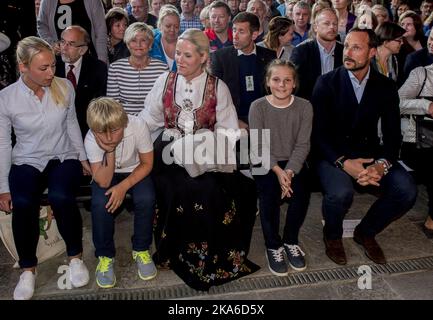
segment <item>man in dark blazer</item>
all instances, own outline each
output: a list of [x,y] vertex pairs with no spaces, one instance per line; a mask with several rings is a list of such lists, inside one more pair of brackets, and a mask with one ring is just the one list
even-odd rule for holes
[[107,73],[107,64],[90,55],[88,50],[88,46],[90,39],[86,30],[78,26],[70,26],[63,31],[61,37],[61,56],[57,58],[56,71],[56,76],[65,77],[74,82],[76,94],[75,99],[75,105],[77,117],[83,138],[87,135],[88,128],[86,118],[87,108],[90,101],[95,98],[106,95]]
[[[323,190],[324,240],[328,257],[339,265],[347,262],[342,242],[343,220],[353,201],[354,189],[368,190],[377,189],[380,193],[378,200],[372,205],[354,232],[354,240],[363,247],[367,257],[376,263],[386,263],[385,257],[374,237],[393,221],[405,214],[415,204],[417,189],[413,179],[397,161],[401,142],[399,100],[396,84],[370,67],[370,59],[376,54],[377,40],[373,30],[353,28],[345,39],[343,66],[322,76],[318,79],[312,94],[312,103],[314,108],[313,143],[317,157],[317,170]],[[380,143],[377,127],[380,120],[383,143]]]
[[246,128],[248,121],[248,113],[251,102],[265,95],[265,78],[266,66],[277,56],[274,51],[254,45],[254,41],[258,35],[260,24],[259,19],[253,13],[241,12],[233,20],[233,45],[213,52],[211,58],[211,64],[212,74],[224,81],[229,88],[235,107],[236,107],[241,128]]
[[291,55],[290,60],[294,63],[297,68],[299,80],[298,88],[295,94],[306,99],[310,100],[312,91],[318,77],[342,65],[343,45],[336,41],[338,33],[338,19],[335,11],[329,8],[325,8],[318,13],[313,24],[313,29],[316,35],[315,39],[311,39],[303,42],[294,48]]
[[411,71],[417,67],[429,65],[433,63],[433,32],[430,32],[427,42],[427,47],[416,51],[408,55],[405,62],[403,71],[404,75],[404,80],[407,79]]

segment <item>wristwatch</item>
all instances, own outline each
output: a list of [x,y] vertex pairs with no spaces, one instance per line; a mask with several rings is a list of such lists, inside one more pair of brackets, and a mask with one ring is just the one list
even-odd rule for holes
[[336,167],[340,169],[344,169],[344,163],[347,159],[347,157],[343,156],[341,156],[341,157],[337,159],[334,163]]
[[376,165],[377,164],[383,165],[382,166],[384,170],[384,175],[386,175],[389,171],[391,169],[392,165],[389,161],[383,158],[381,158],[375,161]]

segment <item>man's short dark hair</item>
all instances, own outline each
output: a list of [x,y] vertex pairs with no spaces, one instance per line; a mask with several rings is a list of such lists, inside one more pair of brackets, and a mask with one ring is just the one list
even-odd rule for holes
[[247,12],[240,12],[235,16],[233,20],[233,24],[238,23],[248,22],[251,33],[256,32],[254,31],[259,31],[260,27],[260,23],[259,19],[255,14]]
[[214,8],[225,8],[226,11],[229,16],[231,16],[231,11],[229,6],[224,2],[220,0],[219,0],[212,2],[209,6],[209,11]]
[[378,38],[377,37],[374,31],[370,29],[366,29],[357,27],[355,27],[351,29],[348,34],[352,33],[353,32],[360,32],[365,33],[368,35],[369,39],[368,44],[369,48],[377,48],[379,44]]

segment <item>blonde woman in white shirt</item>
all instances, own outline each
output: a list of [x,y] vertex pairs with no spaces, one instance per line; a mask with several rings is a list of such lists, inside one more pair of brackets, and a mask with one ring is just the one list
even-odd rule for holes
[[[39,214],[42,192],[48,187],[48,200],[55,214],[60,233],[65,242],[69,260],[71,284],[75,287],[85,286],[89,280],[88,271],[82,260],[82,222],[75,198],[83,168],[90,173],[90,167],[87,160],[74,107],[74,90],[68,80],[54,77],[56,61],[53,50],[47,42],[37,37],[28,37],[19,42],[17,49],[17,60],[21,76],[17,82],[0,91],[0,209],[10,213],[13,209],[12,222],[13,234],[19,258],[19,265],[24,270],[14,292],[14,300],[27,300],[33,296],[35,283],[37,261],[36,250],[39,238]],[[11,134],[13,128],[16,136],[16,144],[11,148]]]

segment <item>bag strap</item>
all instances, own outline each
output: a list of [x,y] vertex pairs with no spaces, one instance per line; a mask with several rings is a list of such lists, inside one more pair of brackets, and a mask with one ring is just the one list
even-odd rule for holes
[[424,73],[425,75],[424,80],[423,82],[420,90],[416,97],[418,99],[420,96],[422,91],[423,91],[427,78],[427,71],[425,67],[422,69],[424,69]]

